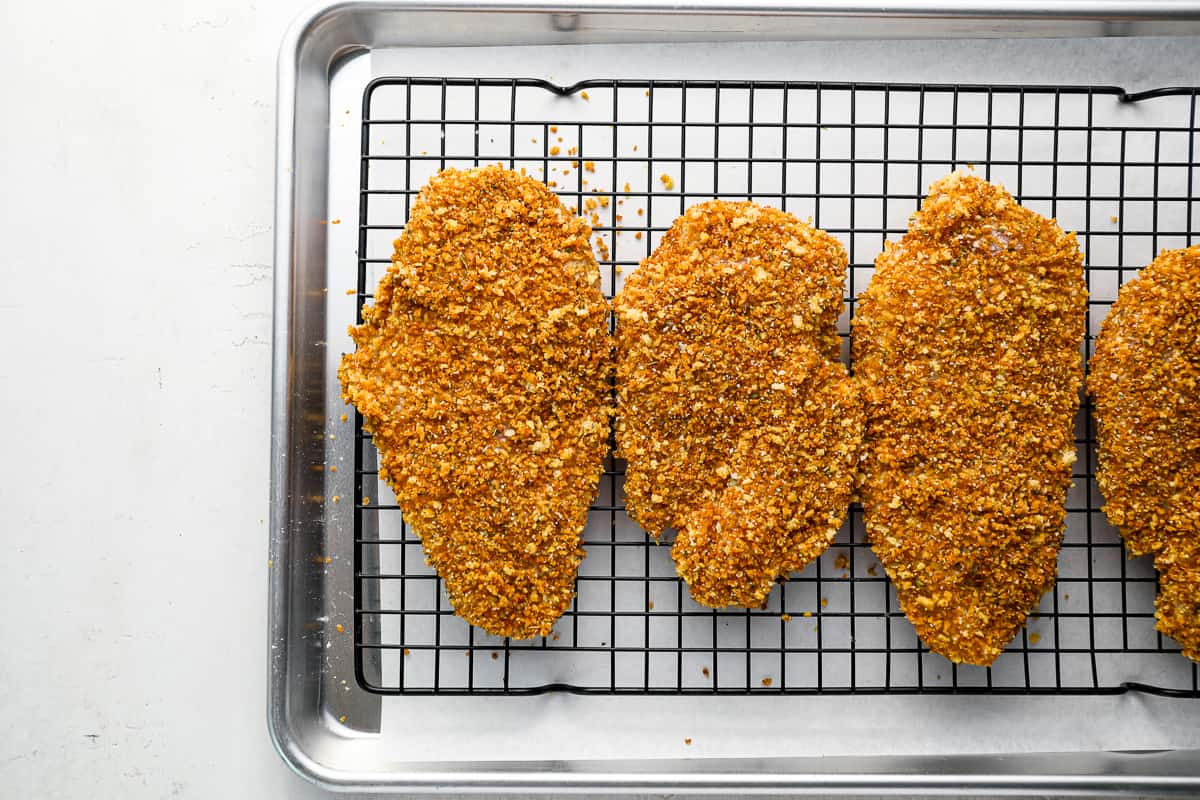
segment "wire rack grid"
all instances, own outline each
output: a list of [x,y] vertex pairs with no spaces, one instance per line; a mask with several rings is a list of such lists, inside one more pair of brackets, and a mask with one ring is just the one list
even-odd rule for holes
[[[592,219],[605,294],[611,297],[684,208],[710,198],[749,199],[783,208],[839,237],[850,255],[843,337],[884,240],[901,237],[928,184],[953,169],[966,168],[1006,185],[1021,203],[1080,233],[1091,295],[1085,356],[1119,286],[1163,248],[1187,246],[1199,239],[1197,88],[1165,89],[1131,95],[1116,87],[1036,87],[711,81],[592,80],[566,87],[535,79],[382,78],[369,85],[363,99],[357,304],[368,303],[419,188],[440,169],[500,163],[544,180],[573,208]],[[1076,426],[1080,468],[1068,497],[1068,521],[1057,581],[1023,631],[989,669],[952,664],[921,645],[864,538],[861,508],[853,507],[833,547],[807,569],[775,587],[764,609],[707,609],[694,603],[674,573],[667,540],[655,544],[624,514],[621,462],[608,461],[584,536],[587,554],[578,578],[576,600],[548,638],[517,642],[487,635],[456,617],[386,485],[378,480],[376,453],[358,418],[354,461],[355,667],[360,686],[381,694],[529,694],[552,690],[623,694],[779,693],[1117,693],[1133,689],[1200,698],[1200,673],[1154,630],[1155,573],[1148,559],[1129,561],[1102,513],[1095,481],[1094,427],[1086,401]]]

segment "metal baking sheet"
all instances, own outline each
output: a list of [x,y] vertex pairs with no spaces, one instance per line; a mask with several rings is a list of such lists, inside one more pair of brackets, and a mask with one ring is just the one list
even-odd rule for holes
[[[354,436],[341,422],[333,369],[347,343],[343,331],[353,313],[352,278],[356,258],[361,96],[374,77],[399,75],[532,76],[564,83],[586,78],[734,78],[747,80],[880,78],[929,81],[931,75],[850,75],[839,43],[730,43],[719,47],[680,45],[441,49],[375,48],[344,57],[332,71],[328,60],[346,41],[376,38],[411,16],[396,7],[364,5],[355,13],[332,10],[296,34],[297,63],[284,54],[283,72],[295,71],[296,83],[280,87],[293,105],[281,113],[275,456],[275,501],[272,546],[272,732],[283,754],[302,774],[331,786],[384,789],[407,787],[646,790],[681,789],[831,790],[835,788],[932,790],[945,780],[986,789],[1183,789],[1196,786],[1196,702],[1131,695],[1115,697],[579,697],[554,693],[535,697],[377,697],[358,688],[352,649],[335,624],[353,619],[351,503],[329,503],[344,478],[312,473],[312,465],[346,462]],[[1037,46],[979,42],[973,68],[985,73],[990,61],[1022,59],[1033,65],[1026,83],[1053,79],[1037,73]],[[678,38],[681,29],[652,16],[638,18],[635,37]],[[889,43],[856,43],[858,56],[899,60]],[[1178,656],[1158,675],[1136,676],[1168,683],[1179,680]],[[910,44],[936,60],[954,48],[922,41]],[[585,36],[630,39],[629,33],[600,24]],[[1141,124],[1155,124],[1156,106],[1127,108]],[[696,34],[748,38],[765,34],[739,30]],[[559,39],[585,37],[578,20]],[[1089,39],[1061,43],[1086,55]],[[955,79],[995,82],[994,72]],[[368,37],[365,26],[363,14],[379,23]],[[519,25],[507,34],[500,25],[495,37],[520,36]],[[707,16],[697,28],[720,28]],[[901,24],[897,34],[922,34]]]

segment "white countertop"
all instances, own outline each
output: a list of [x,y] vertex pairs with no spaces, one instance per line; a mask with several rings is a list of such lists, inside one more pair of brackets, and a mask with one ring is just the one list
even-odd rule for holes
[[[273,751],[266,732],[266,559],[275,54],[285,26],[304,4],[299,0],[173,4],[138,0],[121,6],[7,3],[0,7],[0,231],[0,337],[8,344],[0,370],[0,409],[9,420],[7,457],[0,461],[1,539],[9,565],[0,584],[0,676],[9,731],[0,740],[0,797],[324,797],[291,773]],[[1117,83],[1132,89],[1200,81],[1200,39],[1178,39],[964,44],[940,49],[960,79]],[[904,79],[920,73],[935,47],[873,48],[873,58],[822,64],[820,77]]]

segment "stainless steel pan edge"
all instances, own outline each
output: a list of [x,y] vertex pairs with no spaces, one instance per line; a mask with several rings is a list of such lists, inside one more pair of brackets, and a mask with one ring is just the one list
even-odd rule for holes
[[[1196,752],[1117,753],[910,757],[524,762],[392,763],[387,770],[374,769],[365,747],[374,736],[335,733],[322,703],[322,651],[304,624],[322,614],[324,584],[302,557],[302,543],[323,543],[322,517],[312,509],[311,477],[299,468],[324,428],[301,411],[324,406],[323,353],[314,352],[310,335],[324,317],[325,243],[323,226],[297,224],[323,218],[328,174],[328,87],[337,66],[379,47],[436,45],[839,38],[869,37],[914,38],[945,36],[1111,35],[1200,32],[1200,2],[1004,2],[776,3],[696,2],[680,7],[635,0],[585,6],[535,0],[519,4],[494,0],[405,3],[391,1],[324,4],[300,17],[286,34],[279,57],[276,162],[275,262],[269,592],[268,729],[284,761],[301,776],[327,788],[367,791],[723,792],[944,793],[1167,793],[1192,796],[1200,791]],[[366,730],[378,723],[380,700],[353,688]]]

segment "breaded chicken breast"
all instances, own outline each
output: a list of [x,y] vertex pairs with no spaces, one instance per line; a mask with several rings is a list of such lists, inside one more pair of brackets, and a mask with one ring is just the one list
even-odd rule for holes
[[1087,295],[1077,241],[1051,221],[1017,204],[1005,189],[958,171],[934,183],[905,236],[878,256],[874,278],[862,295],[852,329],[855,376],[864,382],[867,420],[861,491],[868,536],[920,638],[934,651],[956,662],[987,665],[1001,652],[1054,581],[1065,518],[1065,495],[1076,456],[1073,431],[1083,376],[1080,349],[1084,337]]
[[607,327],[608,306],[600,291],[598,270],[588,243],[590,228],[572,216],[543,184],[497,166],[465,171],[447,170],[434,177],[416,199],[404,234],[396,241],[392,265],[379,283],[374,305],[363,309],[363,324],[350,330],[358,349],[344,356],[339,371],[344,398],[361,412],[380,455],[380,475],[390,484],[406,519],[421,538],[428,560],[444,581],[454,610],[469,622],[493,634],[518,638],[546,635],[572,600],[588,506],[595,495],[609,436],[611,348]]
[[671,227],[656,250],[627,281],[613,305],[617,319],[618,451],[628,461],[625,489],[628,513],[655,537],[677,528],[672,555],[695,600],[707,606],[762,606],[776,580],[804,566],[830,545],[848,510],[864,418],[853,385],[839,360],[836,320],[842,307],[846,252],[835,239],[781,211],[748,203],[714,201],[693,206]]
[[1121,533],[1131,555],[1153,554],[1160,576],[1160,593],[1157,604],[1158,630],[1182,643],[1186,656],[1200,661],[1200,244],[1189,248],[1165,251],[1122,288],[1097,338],[1088,381],[1098,427],[1098,483],[1105,499],[1104,512]]

